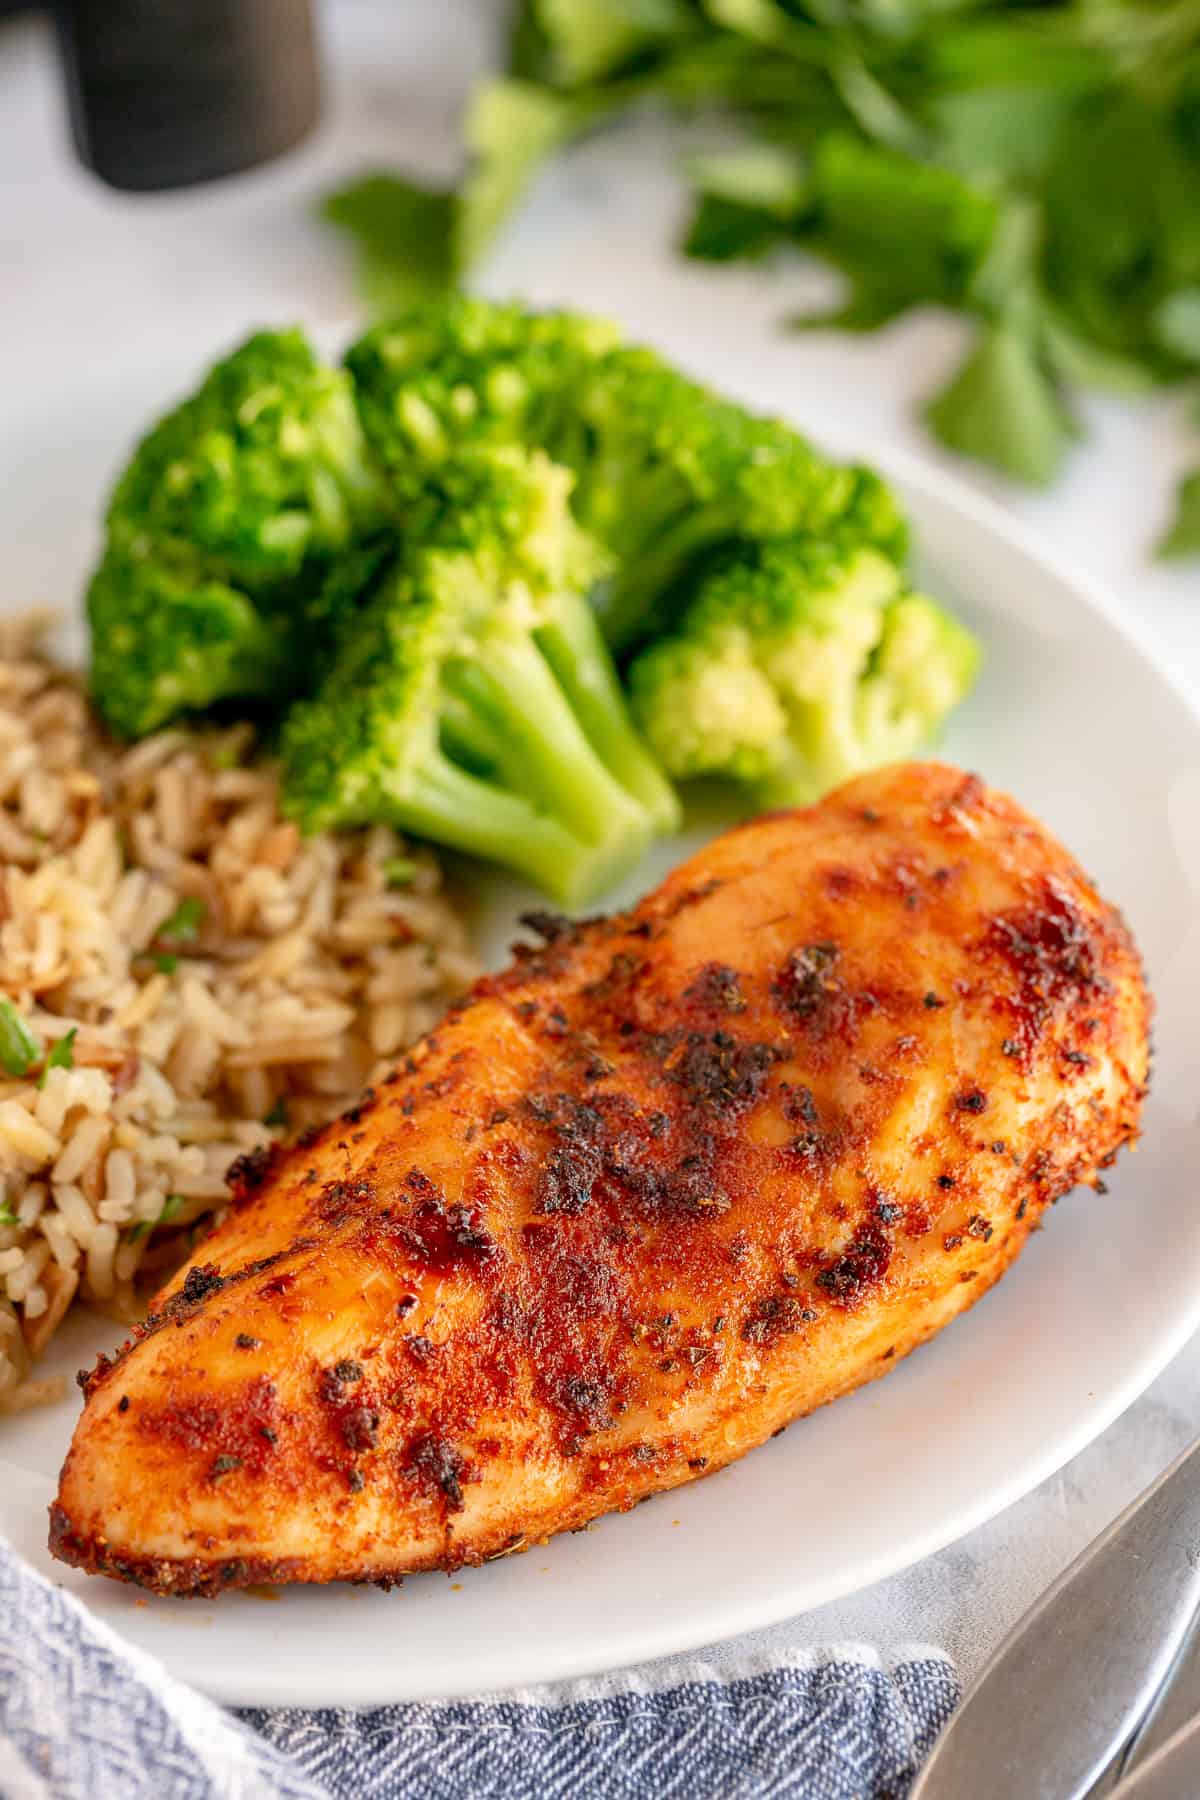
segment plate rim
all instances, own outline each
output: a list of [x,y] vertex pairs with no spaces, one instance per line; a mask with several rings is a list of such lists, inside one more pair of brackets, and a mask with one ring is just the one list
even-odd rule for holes
[[[558,1655],[554,1675],[539,1671],[537,1652],[508,1647],[515,1669],[511,1683],[487,1692],[509,1693],[521,1687],[584,1679],[714,1646],[754,1630],[764,1630],[860,1592],[927,1559],[1005,1511],[1068,1464],[1108,1429],[1151,1385],[1200,1328],[1200,1288],[1191,1305],[1136,1367],[1081,1416],[1080,1423],[1014,1472],[1010,1479],[930,1526],[867,1558],[847,1581],[844,1573],[804,1584],[806,1596],[799,1606],[784,1603],[785,1582],[776,1603],[747,1602],[739,1608],[737,1596],[698,1607],[691,1627],[641,1625],[635,1634],[630,1628],[603,1649],[578,1646],[570,1656]],[[881,473],[911,489],[920,489],[1038,564],[1104,620],[1180,701],[1200,734],[1200,698],[1167,662],[1165,652],[1131,626],[1105,584],[1070,567],[1038,532],[963,479],[910,452],[888,447],[869,453]],[[803,421],[806,434],[841,455],[854,455],[853,434],[816,415]],[[455,1698],[482,1692],[476,1684],[452,1680],[451,1685],[405,1682],[405,1699]],[[338,1702],[357,1712],[395,1699],[397,1688],[386,1680],[364,1698]],[[254,1691],[272,1696],[249,1704],[284,1705],[289,1684],[267,1678]],[[218,1678],[206,1690],[229,1704],[248,1705],[235,1683]]]
[[[1200,1287],[1130,1370],[1081,1411],[1078,1422],[1026,1457],[1007,1477],[924,1526],[918,1526],[855,1563],[844,1562],[823,1578],[805,1577],[799,1596],[784,1575],[769,1597],[740,1598],[735,1584],[706,1600],[703,1591],[687,1614],[658,1624],[650,1617],[554,1648],[548,1655],[534,1635],[505,1645],[510,1676],[501,1687],[482,1687],[468,1650],[455,1668],[439,1667],[433,1680],[399,1658],[365,1662],[346,1675],[354,1693],[332,1693],[329,1667],[322,1668],[323,1698],[319,1701],[293,1665],[231,1667],[212,1649],[198,1657],[189,1651],[186,1633],[168,1654],[124,1633],[121,1619],[87,1605],[86,1590],[72,1589],[93,1620],[166,1671],[224,1704],[240,1707],[338,1706],[357,1711],[395,1702],[445,1700],[577,1680],[701,1650],[751,1631],[769,1628],[861,1591],[920,1563],[1002,1513],[1078,1456],[1139,1398],[1200,1328]],[[882,474],[1028,560],[1101,619],[1178,701],[1200,741],[1200,687],[1170,664],[1165,647],[1126,615],[1106,583],[1069,565],[1039,529],[1031,526],[964,479],[913,452],[886,445],[868,452]],[[862,456],[855,434],[829,418],[805,411],[802,430],[840,455]]]

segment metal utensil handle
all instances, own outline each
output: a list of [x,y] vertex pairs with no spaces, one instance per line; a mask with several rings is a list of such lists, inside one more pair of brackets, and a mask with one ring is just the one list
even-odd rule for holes
[[1200,1793],[1200,1718],[1194,1718],[1137,1766],[1114,1790],[1112,1800],[1186,1800]]
[[1197,1442],[1087,1548],[1019,1622],[986,1667],[947,1728],[909,1797],[914,1800],[1080,1800],[1130,1735],[1157,1692],[1200,1603],[1200,1446]]
[[1088,1793],[1087,1800],[1112,1800],[1116,1789],[1138,1766],[1159,1750],[1200,1712],[1200,1613],[1198,1609],[1160,1688],[1140,1719],[1133,1734]]
[[1117,1759],[1111,1779],[1097,1788],[1096,1795],[1110,1795],[1120,1782],[1159,1750],[1200,1713],[1200,1615],[1196,1615],[1160,1690],[1139,1723],[1133,1738]]

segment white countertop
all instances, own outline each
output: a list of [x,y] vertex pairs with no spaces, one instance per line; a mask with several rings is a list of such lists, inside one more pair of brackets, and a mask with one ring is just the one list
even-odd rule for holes
[[[349,328],[358,310],[346,254],[312,218],[308,200],[361,167],[403,165],[445,175],[455,167],[455,109],[473,70],[486,55],[495,6],[463,0],[341,0],[324,8],[328,95],[324,125],[298,153],[246,176],[174,196],[122,197],[97,185],[71,158],[49,42],[27,21],[0,29],[0,394],[9,370],[43,361],[49,386],[97,392],[134,366],[178,363],[181,341],[198,365],[253,324],[295,319]],[[938,385],[963,342],[957,321],[928,314],[864,339],[825,333],[781,338],[772,322],[827,293],[828,277],[793,261],[769,270],[691,266],[670,253],[685,205],[659,125],[643,120],[624,133],[588,143],[550,170],[480,277],[490,291],[579,305],[621,318],[631,334],[656,342],[762,404],[781,403],[814,425],[833,418],[863,442],[916,451],[972,480],[968,466],[943,456],[915,422],[913,401]],[[867,1591],[756,1637],[756,1644],[799,1645],[862,1637],[886,1649],[916,1638],[946,1646],[967,1677],[1052,1576],[1200,1429],[1200,1341],[1195,1341],[1145,1396],[1068,1468],[1000,1517],[928,1561]],[[1200,435],[1187,430],[1178,401],[1130,404],[1108,399],[1088,402],[1089,439],[1052,495],[1028,495],[985,476],[977,478],[1064,554],[1114,590],[1138,632],[1165,647],[1175,668],[1200,695],[1200,564],[1154,566],[1145,549],[1162,528],[1177,474],[1200,458]],[[81,415],[78,444],[61,449],[66,487],[78,480],[78,517],[30,518],[0,559],[0,604],[27,597],[63,599],[90,545],[98,450]]]

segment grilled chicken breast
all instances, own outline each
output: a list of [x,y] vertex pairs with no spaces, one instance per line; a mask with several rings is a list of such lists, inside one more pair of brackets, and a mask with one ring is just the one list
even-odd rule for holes
[[538,943],[476,989],[386,1084],[305,1145],[248,1158],[232,1172],[232,1211],[163,1292],[132,1341],[83,1380],[87,1398],[52,1511],[52,1547],[62,1559],[164,1592],[209,1594],[255,1581],[390,1580],[488,1559],[728,1464],[795,1418],[881,1374],[973,1303],[1007,1268],[1051,1201],[1106,1166],[1136,1132],[1147,1075],[1148,1000],[1130,934],[1066,851],[1013,802],[949,767],[914,764],[866,776],[809,810],[764,817],[715,841],[627,915],[577,924],[536,916]]

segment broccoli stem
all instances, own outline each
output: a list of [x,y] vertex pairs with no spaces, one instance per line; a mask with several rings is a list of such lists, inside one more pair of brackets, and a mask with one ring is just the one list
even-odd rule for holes
[[486,730],[504,747],[501,767],[506,776],[583,843],[594,845],[624,842],[631,857],[651,839],[651,820],[645,809],[623,788],[592,747],[568,699],[535,642],[523,632],[487,631],[477,648],[477,658],[451,661],[443,669],[443,685],[455,698],[477,712]]
[[653,543],[634,549],[607,589],[599,609],[602,634],[612,654],[620,659],[669,630],[679,609],[679,598],[672,590],[692,558],[732,532],[700,508],[657,531]]
[[523,774],[514,767],[512,748],[469,702],[443,687],[439,721],[439,738],[443,749],[451,760],[484,779],[500,778],[504,787],[520,789],[524,784]]
[[680,829],[681,809],[674,790],[634,728],[609,655],[591,606],[582,597],[568,596],[560,603],[555,619],[535,632],[536,640],[569,701],[592,748],[625,789],[646,809],[657,832],[670,833]]
[[[463,682],[464,692],[456,692],[452,681],[443,683],[440,702],[439,737],[443,750],[451,760],[482,780],[494,783],[504,791],[539,796],[537,756],[510,731],[485,686],[473,678]],[[543,792],[534,810],[544,812],[546,803]]]
[[393,820],[402,830],[515,869],[567,907],[580,905],[626,871],[629,859],[626,844],[598,846],[581,842],[560,823],[526,800],[457,766],[435,743],[428,747],[420,763],[389,797]]

